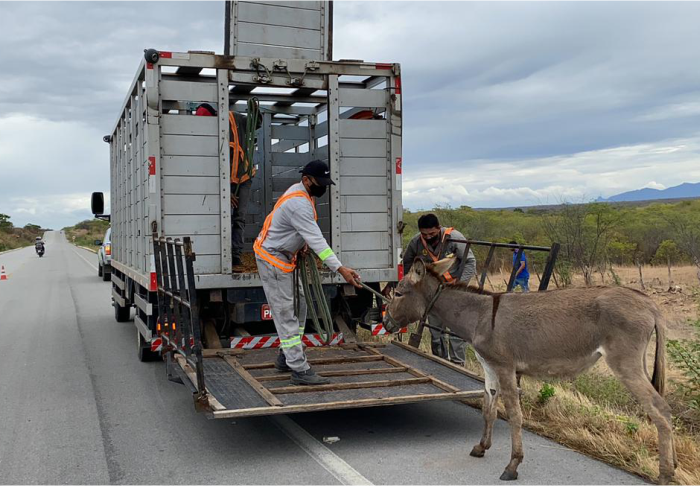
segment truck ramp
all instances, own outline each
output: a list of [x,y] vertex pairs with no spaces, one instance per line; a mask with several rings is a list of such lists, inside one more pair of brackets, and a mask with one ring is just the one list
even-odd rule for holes
[[[308,360],[316,372],[331,379],[331,384],[316,386],[296,386],[290,382],[290,373],[278,372],[274,367],[278,349],[241,350],[235,349],[203,350],[203,364],[205,395],[199,398],[198,409],[212,419],[246,417],[401,404],[435,400],[461,400],[483,396],[483,383],[479,377],[458,366],[397,341],[386,344],[363,343],[305,349]],[[176,356],[176,363],[182,371],[183,380],[188,380],[193,390],[198,389],[197,375],[183,356]]]

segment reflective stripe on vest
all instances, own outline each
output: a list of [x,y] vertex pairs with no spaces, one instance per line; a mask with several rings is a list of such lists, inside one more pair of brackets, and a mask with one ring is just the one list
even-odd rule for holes
[[[422,234],[421,234],[420,238],[423,245],[428,254],[431,258],[433,262],[437,262],[439,260],[439,256],[442,251],[444,243],[445,243],[446,237],[450,235],[455,228],[451,227],[450,228],[446,228],[441,241],[438,247],[436,255],[430,250]],[[444,272],[443,277],[447,283],[451,282],[455,279],[447,272]]]
[[272,221],[274,213],[283,203],[292,198],[297,197],[305,197],[312,205],[315,220],[319,219],[318,218],[314,202],[308,193],[304,191],[295,191],[279,198],[273,209],[266,218],[261,231],[256,239],[253,248],[256,255],[270,264],[286,273],[291,273],[296,267],[296,254],[291,263],[287,263],[272,255],[261,247],[268,234]]
[[[249,162],[241,144],[236,121],[233,112],[229,112],[230,137],[229,145],[231,149],[231,172],[230,183],[239,184],[245,182],[251,178],[246,172],[239,179],[238,174],[240,161],[243,161],[244,165],[244,171],[247,171]],[[255,175],[255,171],[253,168],[253,176]]]

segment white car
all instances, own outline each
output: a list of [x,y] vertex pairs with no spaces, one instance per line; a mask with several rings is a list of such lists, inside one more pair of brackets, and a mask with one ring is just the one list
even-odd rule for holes
[[98,257],[98,276],[102,277],[103,281],[109,281],[111,273],[111,262],[112,258],[111,247],[111,226],[105,233],[103,241],[98,240],[94,241],[96,245],[101,245],[97,253]]

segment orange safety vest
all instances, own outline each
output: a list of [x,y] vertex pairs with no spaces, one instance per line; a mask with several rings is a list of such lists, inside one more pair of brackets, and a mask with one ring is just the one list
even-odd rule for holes
[[255,241],[253,246],[255,254],[262,259],[286,273],[291,273],[296,267],[296,254],[290,263],[285,262],[277,258],[262,248],[263,243],[267,237],[274,213],[283,203],[292,198],[297,197],[303,197],[311,202],[314,213],[315,220],[319,220],[317,214],[314,201],[308,193],[304,191],[295,191],[281,197],[279,199],[270,213],[266,218],[261,231]]
[[[422,234],[421,234],[420,238],[423,245],[426,251],[431,258],[433,262],[437,262],[440,258],[440,254],[446,238],[455,229],[452,227],[446,228],[441,241],[437,249],[437,255],[432,252],[429,248]],[[450,283],[455,279],[448,273],[450,272],[446,272],[442,275],[446,282]]]
[[[231,150],[231,174],[230,179],[231,183],[238,184],[245,182],[251,178],[247,173],[248,165],[250,163],[247,158],[239,137],[238,128],[233,112],[229,112],[230,132],[230,139],[229,143]],[[244,173],[240,178],[238,177],[239,165],[242,161],[244,165]],[[255,169],[253,169],[252,175],[255,176]]]

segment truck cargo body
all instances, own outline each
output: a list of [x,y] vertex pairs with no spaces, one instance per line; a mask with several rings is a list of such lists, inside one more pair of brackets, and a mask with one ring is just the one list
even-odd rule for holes
[[[396,64],[232,57],[198,52],[158,52],[156,63],[142,60],[111,135],[104,138],[110,145],[113,293],[116,315],[133,305],[136,309],[135,322],[146,345],[156,340],[157,326],[154,311],[156,285],[152,235],[174,238],[191,237],[196,259],[194,263],[195,283],[202,300],[224,316],[216,317],[239,325],[264,320],[260,307],[265,301],[257,272],[233,272],[231,256],[231,205],[228,110],[245,113],[248,98],[258,98],[262,117],[253,161],[256,169],[246,223],[244,252],[251,254],[254,240],[279,196],[300,178],[299,169],[314,158],[328,162],[335,185],[317,203],[319,224],[332,249],[344,264],[359,271],[365,283],[395,282],[400,278],[402,213],[401,196],[401,95],[400,66]],[[322,277],[328,299],[336,299],[344,282],[340,276],[324,270]],[[195,117],[194,110],[204,101],[217,108],[218,117]]]

